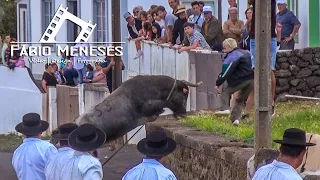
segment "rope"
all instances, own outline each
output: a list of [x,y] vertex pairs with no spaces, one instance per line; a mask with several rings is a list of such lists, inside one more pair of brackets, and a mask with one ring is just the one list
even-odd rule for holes
[[138,133],[142,128],[143,126],[144,128],[144,125],[140,127],[127,141],[114,153],[101,165],[103,166],[109,162],[123,147]]

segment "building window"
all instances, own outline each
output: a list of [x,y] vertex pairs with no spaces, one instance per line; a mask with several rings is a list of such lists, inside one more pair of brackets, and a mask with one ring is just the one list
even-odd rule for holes
[[[298,0],[288,0],[288,9],[293,12],[295,16],[299,19],[298,4]],[[294,39],[297,44],[299,41],[298,42],[299,38],[299,30]]]
[[106,1],[104,0],[94,0],[94,23],[98,24],[97,25],[94,31],[94,42],[106,42]]
[[[76,24],[71,21],[67,21],[67,41],[70,42],[74,42],[76,40],[81,28]],[[72,14],[78,17],[78,4],[77,0],[68,0],[67,3],[68,11]],[[73,44],[68,44],[71,45]]]
[[18,17],[19,21],[19,42],[27,42],[28,40],[27,36],[28,32],[27,23],[28,19],[27,18],[27,5],[23,4],[20,4],[19,7],[19,13]]
[[[42,12],[43,16],[42,25],[42,32],[44,33],[49,25],[54,14],[54,12],[53,8],[54,8],[52,0],[43,0],[42,3]],[[53,44],[42,44],[42,46],[49,46],[53,47]],[[53,48],[52,49],[53,51]]]

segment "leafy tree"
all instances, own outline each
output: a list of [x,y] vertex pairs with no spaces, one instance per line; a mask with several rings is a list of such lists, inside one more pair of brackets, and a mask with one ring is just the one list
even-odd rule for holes
[[16,2],[15,4],[14,0],[0,0],[0,35],[9,34],[16,38],[17,28],[17,17],[16,10],[17,12],[16,6]]

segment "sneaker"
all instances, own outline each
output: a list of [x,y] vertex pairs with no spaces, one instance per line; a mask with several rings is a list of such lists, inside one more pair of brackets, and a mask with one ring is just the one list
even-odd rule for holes
[[240,122],[239,120],[235,120],[234,122],[233,120],[233,125],[236,126],[238,126]]
[[275,111],[274,106],[272,106],[271,115],[272,118],[275,114]]
[[140,58],[143,54],[144,53],[140,50],[139,50],[136,55],[134,59],[136,59]]
[[230,110],[221,110],[214,113],[217,115],[230,115]]
[[243,115],[242,115],[240,119],[242,120],[245,119],[249,119],[250,117],[250,115],[249,114],[245,114]]

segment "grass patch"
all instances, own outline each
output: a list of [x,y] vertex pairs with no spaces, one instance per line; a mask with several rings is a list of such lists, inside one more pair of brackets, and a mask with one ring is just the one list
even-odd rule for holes
[[0,152],[12,152],[22,143],[23,139],[23,137],[13,133],[12,134],[8,134],[6,135],[0,134]]
[[[285,129],[290,128],[299,128],[304,130],[307,132],[320,134],[320,110],[319,103],[316,102],[300,101],[293,102],[277,103],[275,108],[276,114],[272,120],[272,139],[281,139]],[[253,143],[254,137],[254,113],[252,112],[249,119],[241,121],[238,127],[233,126],[228,116],[216,116],[212,114],[206,114],[194,116],[189,116],[182,120],[183,123],[190,125],[203,130],[216,133],[224,136],[238,139],[247,143]],[[272,143],[274,147],[278,146],[274,143]]]
[[[17,134],[13,133],[9,133],[11,134],[0,134],[0,152],[14,152],[15,149],[22,143],[25,136],[21,136]],[[44,136],[40,139],[46,140],[50,140],[51,137],[49,136]]]

